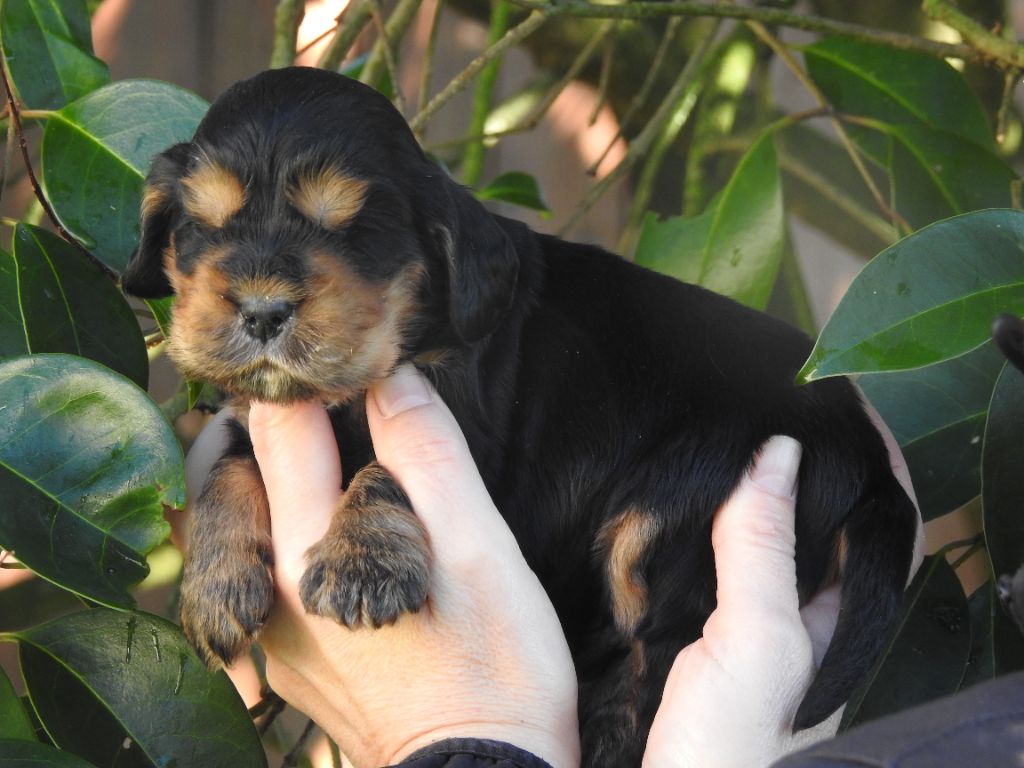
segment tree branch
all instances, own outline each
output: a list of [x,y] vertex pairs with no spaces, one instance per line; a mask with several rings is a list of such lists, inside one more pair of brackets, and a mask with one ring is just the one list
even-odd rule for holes
[[557,12],[555,8],[548,7],[534,11],[521,23],[507,32],[498,42],[488,48],[462,71],[415,116],[408,122],[415,133],[421,131],[426,121],[452,98],[465,89],[480,70],[491,60],[501,56],[510,48],[521,42]]
[[0,50],[0,72],[5,90],[10,118],[13,124],[26,171],[36,198],[57,232],[62,238],[74,247],[115,283],[119,283],[119,275],[93,254],[63,226],[44,194],[32,167],[28,146],[24,136],[20,115],[19,107],[16,101],[7,70],[6,59]]
[[771,26],[783,26],[828,35],[840,35],[864,42],[869,42],[906,50],[912,50],[942,58],[955,58],[981,62],[1000,61],[1013,64],[1012,60],[1003,59],[990,50],[979,50],[970,45],[943,43],[907,34],[872,28],[817,16],[795,13],[776,8],[700,2],[688,0],[644,1],[610,5],[592,3],[585,0],[563,0],[556,5],[538,0],[512,0],[518,6],[535,11],[557,11],[558,15],[576,18],[642,19],[678,16],[697,16],[755,21]]
[[965,41],[986,57],[1016,69],[1024,69],[1024,46],[995,34],[954,7],[946,0],[923,0],[922,7],[926,15],[933,19],[944,23],[958,32]]
[[296,55],[298,30],[304,16],[305,0],[279,0],[274,16],[274,39],[270,63],[270,69],[287,67],[293,65]]
[[318,68],[333,71],[337,71],[357,38],[371,18],[372,10],[372,4],[367,0],[355,0],[347,8],[344,20],[339,26],[335,35],[317,63]]
[[[360,77],[361,81],[370,85],[375,85],[381,76],[384,66],[393,69],[394,55],[397,49],[397,42],[404,36],[421,4],[421,0],[400,0],[386,22],[380,25],[377,42],[367,60]],[[379,5],[375,3],[370,3],[371,14],[380,14]],[[396,93],[400,91],[400,85],[396,80],[392,83]],[[393,62],[389,65],[389,56]]]
[[[471,136],[483,134],[486,120],[491,108],[494,90],[502,58],[496,57],[487,63],[481,71],[474,91],[472,111],[468,133]],[[481,139],[469,142],[465,147],[463,159],[463,183],[471,187],[476,186],[481,176],[485,151],[485,142]],[[507,32],[511,7],[507,0],[492,0],[492,11],[486,44],[488,48],[498,42]]]

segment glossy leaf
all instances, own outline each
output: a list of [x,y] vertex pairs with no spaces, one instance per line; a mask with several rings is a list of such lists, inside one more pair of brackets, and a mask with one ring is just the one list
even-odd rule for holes
[[138,215],[144,177],[154,156],[173,144],[190,139],[207,106],[203,100],[189,92],[166,83],[143,80],[126,80],[104,87],[54,113],[47,121],[41,149],[43,179],[48,196],[64,225],[107,265],[118,271],[123,270],[138,240]]
[[821,333],[798,378],[805,381],[841,374],[914,369],[955,357],[982,345],[988,338],[992,319],[1003,310],[1024,315],[1024,213],[1011,210],[992,210],[973,213],[934,224],[906,238],[882,252],[859,273]]
[[[803,49],[809,74],[834,107],[843,113],[873,118],[892,125],[918,124],[951,133],[990,150],[995,150],[994,139],[982,106],[960,73],[945,61],[923,54],[834,36]],[[885,161],[885,140],[851,127],[854,136],[866,140],[865,145],[881,163]]]
[[0,35],[9,72],[24,105],[33,109],[57,109],[109,82],[110,74],[106,64],[93,55],[89,13],[83,0],[4,0],[0,13]]
[[36,741],[35,732],[21,701],[4,670],[0,667],[0,739],[14,739]]
[[994,580],[988,580],[968,599],[972,632],[972,642],[969,663],[960,687],[963,689],[1001,675],[1024,669],[1024,638],[998,601]]
[[183,463],[179,445],[156,405],[137,386],[98,364],[73,356],[55,354],[15,358],[0,364],[0,498],[4,499],[4,514],[0,516],[0,546],[16,551],[21,562],[43,577],[71,591],[107,605],[126,607],[135,604],[127,589],[147,575],[145,554],[167,537],[170,529],[163,516],[164,506],[180,506],[184,498]]
[[899,627],[864,685],[851,697],[843,716],[842,727],[845,728],[923,703],[956,691],[963,677],[971,649],[971,633],[967,602],[955,573],[942,556],[927,557],[905,595],[903,614]]
[[[177,627],[164,619],[144,613],[123,613],[100,608],[70,615],[11,635],[63,669],[113,716],[132,741],[132,748],[141,751],[152,765],[209,766],[231,765],[266,766],[266,759],[254,726],[234,686],[223,672],[211,673],[205,669]],[[87,740],[88,733],[83,734],[74,709],[60,706],[57,698],[46,692],[56,706],[40,713],[50,735],[74,733],[79,746]],[[43,674],[42,682],[55,680],[52,674]],[[37,694],[30,683],[33,702]]]
[[13,254],[0,254],[0,294],[10,302],[0,309],[0,359],[26,353],[63,352],[93,359],[127,376],[144,388],[147,384],[149,367],[144,341],[134,314],[121,293],[105,274],[62,239],[42,229],[19,223],[15,228]]
[[1016,178],[1014,171],[993,152],[953,134],[917,125],[879,126],[893,142],[889,164],[892,180],[892,205],[914,229],[959,214],[982,209],[1008,207],[1012,204],[1011,185]]
[[88,762],[72,754],[60,751],[51,746],[34,742],[14,740],[0,739],[0,768],[96,768]]
[[479,200],[493,200],[505,202],[539,211],[543,214],[550,215],[551,211],[535,178],[529,174],[514,171],[502,174],[491,181],[483,188],[475,193]]
[[992,397],[984,438],[982,462],[982,483],[983,523],[987,549],[995,576],[1014,573],[1024,561],[1024,515],[1021,510],[1024,497],[1024,403],[1024,374],[1007,364],[996,383]]
[[726,187],[701,215],[690,219],[674,218],[658,221],[650,213],[645,220],[635,255],[637,263],[685,281],[698,284],[758,309],[763,309],[767,303],[779,269],[786,239],[785,220],[777,160],[772,133],[765,133],[744,155]]
[[40,720],[50,741],[62,749],[85,759],[99,768],[153,768],[153,763],[134,744],[129,734],[113,715],[71,671],[42,651],[27,643],[19,645],[19,665],[28,690],[32,706]]
[[963,356],[925,368],[901,372],[863,375],[857,380],[858,385],[889,426],[900,445],[908,464],[923,517],[927,521],[948,513],[977,497],[981,489],[981,460],[982,438],[993,388],[1005,361],[994,345],[987,344]]

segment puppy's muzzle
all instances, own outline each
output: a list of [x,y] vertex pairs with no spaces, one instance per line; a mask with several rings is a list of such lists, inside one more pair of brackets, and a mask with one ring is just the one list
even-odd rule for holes
[[296,304],[281,298],[263,296],[245,298],[238,302],[238,313],[242,320],[245,331],[249,336],[261,342],[265,343],[281,334],[283,330],[295,313]]

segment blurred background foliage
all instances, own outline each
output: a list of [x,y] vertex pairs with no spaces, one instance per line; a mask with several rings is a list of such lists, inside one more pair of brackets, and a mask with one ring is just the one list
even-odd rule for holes
[[852,374],[902,442],[927,524],[929,558],[907,593],[905,614],[883,658],[846,710],[845,725],[873,718],[1024,667],[1024,641],[999,595],[1024,558],[1023,479],[1024,380],[988,339],[998,314],[1024,315],[1024,213],[1019,212],[1022,129],[1017,88],[1024,66],[1024,7],[1011,1],[776,0],[706,4],[687,0],[595,4],[582,0],[273,0],[160,3],[149,0],[1,0],[0,30],[7,101],[0,253],[0,548],[0,765],[142,766],[248,764],[341,765],[336,748],[261,692],[259,657],[218,675],[205,672],[172,622],[184,491],[183,451],[194,437],[216,393],[174,377],[162,355],[169,302],[128,303],[116,282],[135,244],[142,181],[153,154],[190,136],[211,98],[239,77],[295,62],[343,71],[384,91],[406,115],[427,151],[499,212],[520,217],[539,229],[603,244],[638,262],[783,317],[818,339],[800,380]]

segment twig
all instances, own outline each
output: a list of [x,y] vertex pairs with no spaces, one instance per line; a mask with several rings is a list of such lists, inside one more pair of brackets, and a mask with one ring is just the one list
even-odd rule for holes
[[248,709],[248,713],[252,719],[258,718],[270,709],[269,708],[284,700],[265,683],[260,690],[260,700]]
[[[839,137],[840,141],[876,203],[885,216],[895,224],[909,231],[911,227],[899,213],[891,208],[881,193],[863,162],[860,151],[849,137],[840,120],[834,116],[830,120]],[[758,22],[747,22],[748,27],[756,34],[759,39],[775,52],[780,59],[822,108],[829,109],[829,103],[826,97],[777,37],[770,33],[764,25]]]
[[420,131],[427,120],[453,97],[465,89],[477,73],[491,60],[502,55],[510,48],[516,45],[531,34],[557,12],[554,7],[535,10],[522,22],[511,30],[500,40],[491,46],[475,59],[446,86],[442,91],[432,98],[424,108],[408,122],[414,132]]
[[6,136],[2,161],[2,166],[0,166],[0,200],[2,200],[3,192],[6,187],[8,170],[10,165],[11,156],[17,135],[16,133],[14,120],[8,120],[7,125]]
[[281,768],[294,768],[299,765],[299,761],[304,752],[306,743],[316,727],[315,723],[311,718],[307,723],[294,746],[284,757],[281,764]]
[[980,550],[985,548],[985,543],[984,534],[980,532],[973,537],[949,543],[942,548],[940,554],[944,557],[950,552],[963,547],[967,547],[966,551],[950,564],[953,570],[957,569],[968,559]]
[[[760,6],[748,6],[729,3],[692,2],[688,0],[644,1],[616,4],[600,4],[579,0],[562,0],[557,5],[559,14],[576,18],[643,19],[674,16],[687,17],[697,16],[755,21],[771,26],[784,26],[827,35],[835,35],[905,50],[913,50],[940,58],[954,58],[983,62],[991,61],[993,57],[989,52],[976,49],[969,45],[943,43],[907,34],[888,31],[816,16],[789,12],[783,9]],[[512,0],[517,6],[536,11],[549,9],[554,7],[543,0]]]
[[370,19],[372,6],[369,0],[357,0],[348,7],[344,22],[340,24],[334,37],[316,64],[318,68],[334,71],[338,70],[352,46]]
[[946,0],[923,0],[922,9],[930,18],[944,23],[959,33],[963,39],[982,55],[1015,69],[1024,69],[1024,46],[990,31],[954,7]]
[[[659,135],[646,159],[638,181],[635,187],[626,225],[618,243],[618,253],[625,254],[633,249],[640,225],[651,196],[655,179],[670,146],[674,143],[693,110],[702,87],[702,78],[697,78],[685,89]],[[701,45],[691,56],[691,61],[697,60],[694,65],[703,70],[707,55],[711,49],[711,45],[721,25],[721,21],[717,20],[705,36]]]
[[391,74],[396,95],[400,90],[395,65],[396,41],[401,40],[412,22],[423,0],[400,0],[385,24],[381,21],[378,3],[374,0],[370,4],[371,16],[375,16],[378,29],[378,39],[361,73],[360,81],[374,86],[382,74],[382,68],[387,67]]
[[669,20],[646,77],[619,122],[617,130],[615,135],[595,162],[587,170],[588,175],[594,176],[612,149],[621,138],[628,124],[646,101],[657,79],[657,75],[679,28],[682,24],[682,17],[674,17]]
[[597,89],[597,96],[591,113],[588,119],[588,127],[593,127],[607,101],[615,50],[618,38],[613,36],[605,44],[602,56],[601,67]]
[[[435,6],[421,67],[421,76],[417,98],[416,113],[421,112],[427,103],[431,78],[433,73],[441,16],[444,4],[441,0],[435,0]],[[418,140],[422,143],[426,130],[417,133]]]
[[[258,727],[258,735],[264,736],[287,705],[286,701],[271,690],[269,696],[273,697],[262,714],[264,718]],[[256,706],[260,705],[261,701]]]
[[708,36],[702,43],[700,49],[691,56],[663,99],[658,109],[641,132],[631,141],[624,157],[608,174],[590,189],[565,225],[561,227],[558,234],[563,234],[570,230],[579,220],[640,158],[645,156],[662,132],[663,128],[671,118],[682,98],[700,72],[700,62],[708,47],[713,41],[713,36]]
[[[469,135],[482,135],[492,102],[495,85],[503,57],[495,57],[484,66],[477,80],[474,91],[471,117],[468,131]],[[485,149],[485,144],[482,139],[469,142],[465,148],[463,159],[463,183],[472,188],[478,183],[482,172]],[[507,31],[511,8],[507,0],[491,0],[491,18],[485,47],[493,46]]]
[[997,115],[995,138],[997,143],[1002,145],[1006,138],[1008,125],[1012,109],[1013,99],[1017,81],[1021,74],[1021,69],[1009,69],[1004,72],[1004,82],[1002,96]]
[[[371,15],[378,34],[378,40],[373,53],[360,74],[360,81],[375,87],[380,75],[380,66],[371,66],[376,62],[383,60],[387,72],[390,78],[393,91],[393,102],[400,113],[405,112],[398,71],[394,55],[395,51],[392,40],[381,15],[378,0],[371,0]],[[377,51],[381,52],[380,56],[375,58]],[[417,5],[420,0],[413,0]]]
[[305,0],[279,0],[274,16],[274,40],[269,67],[273,69],[287,67],[294,64],[296,54],[298,30],[304,17],[305,7]]
[[8,72],[4,53],[0,50],[0,72],[5,90],[11,119],[15,130],[26,171],[36,198],[58,234],[87,258],[104,274],[117,284],[119,275],[93,254],[61,224],[55,212],[46,198],[32,167],[31,161],[20,118],[20,111],[15,99]]

